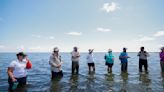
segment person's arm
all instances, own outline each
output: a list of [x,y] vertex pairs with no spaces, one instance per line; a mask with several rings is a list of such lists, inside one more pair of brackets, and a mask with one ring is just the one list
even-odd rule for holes
[[49,63],[50,65],[54,67],[58,67],[58,65],[53,62],[53,58],[51,57],[50,56]]
[[140,56],[140,52],[136,55],[139,56]]
[[7,72],[9,77],[11,78],[13,82],[14,82],[18,81],[14,78],[13,71],[14,69],[12,67],[8,67],[8,68]]

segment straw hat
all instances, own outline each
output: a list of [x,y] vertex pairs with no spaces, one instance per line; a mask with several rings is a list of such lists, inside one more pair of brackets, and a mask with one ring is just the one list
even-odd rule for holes
[[59,50],[58,47],[55,47],[53,51],[56,52],[60,51]]

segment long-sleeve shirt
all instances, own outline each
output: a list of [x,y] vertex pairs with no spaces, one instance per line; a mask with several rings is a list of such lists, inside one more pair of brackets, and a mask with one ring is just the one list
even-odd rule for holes
[[126,52],[122,52],[119,57],[119,58],[121,62],[121,63],[125,63],[128,62],[128,54]]
[[106,62],[112,64],[114,63],[114,57],[112,53],[110,52],[111,53],[107,53],[104,58],[105,58]]
[[145,51],[141,51],[138,53],[139,59],[147,60],[147,57],[149,57],[149,53],[148,53]]
[[160,61],[163,61],[164,63],[164,52],[161,52],[160,55]]
[[61,57],[59,56],[53,57],[55,56],[50,56],[49,63],[51,67],[51,71],[56,72],[60,72],[62,70],[61,67],[56,67],[63,62],[61,62]]

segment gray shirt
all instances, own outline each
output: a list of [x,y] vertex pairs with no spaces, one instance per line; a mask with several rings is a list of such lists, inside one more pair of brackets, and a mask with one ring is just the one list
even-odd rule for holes
[[149,57],[149,53],[148,53],[145,51],[141,51],[138,53],[139,59],[147,60],[147,57]]

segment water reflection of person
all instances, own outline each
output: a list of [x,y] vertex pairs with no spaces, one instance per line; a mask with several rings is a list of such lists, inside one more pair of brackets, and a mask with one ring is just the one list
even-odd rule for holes
[[108,74],[106,75],[105,76],[106,81],[109,81],[113,82],[114,80],[114,74],[109,74],[111,75]]
[[148,74],[140,74],[139,79],[139,81],[143,82],[142,83],[147,85],[148,87],[150,85],[151,81],[151,79],[150,79]]
[[123,81],[122,86],[120,92],[127,92],[128,84],[128,73],[126,72],[121,72],[121,74],[120,74]]
[[61,87],[62,89],[61,85],[62,86],[59,80],[55,79],[51,81],[51,83],[50,92],[61,92],[62,91]]
[[71,75],[70,82],[70,90],[68,91],[73,91],[78,89],[78,82],[79,76],[77,75]]

